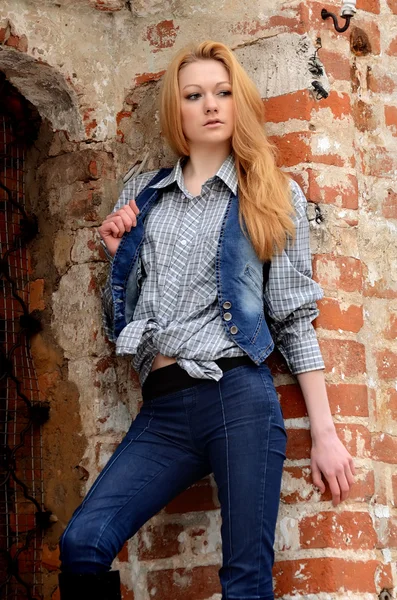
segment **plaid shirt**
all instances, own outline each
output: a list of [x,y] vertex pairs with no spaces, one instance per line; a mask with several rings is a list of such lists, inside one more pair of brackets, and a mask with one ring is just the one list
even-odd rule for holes
[[[145,223],[145,234],[140,254],[138,270],[139,299],[132,319],[117,338],[116,354],[133,354],[133,366],[139,372],[141,384],[146,380],[157,352],[174,358],[192,377],[219,380],[223,374],[214,361],[221,357],[241,356],[245,353],[227,335],[223,327],[217,301],[215,270],[215,260],[220,229],[231,191],[236,195],[238,184],[233,158],[230,154],[216,175],[205,182],[199,196],[193,197],[185,187],[181,159],[177,163],[172,172],[153,187],[164,191],[147,216]],[[297,184],[291,181],[295,210],[296,236],[295,243],[289,242],[284,252],[272,259],[268,281],[264,296],[265,309],[270,319],[270,328],[274,341],[286,359],[292,373],[297,373],[324,368],[316,336],[311,323],[318,313],[315,301],[322,297],[321,289],[311,278],[311,262],[305,197]],[[114,209],[116,211],[140,193],[157,172],[149,172],[128,181]],[[103,293],[105,331],[109,334],[112,312],[111,288],[109,278]]]

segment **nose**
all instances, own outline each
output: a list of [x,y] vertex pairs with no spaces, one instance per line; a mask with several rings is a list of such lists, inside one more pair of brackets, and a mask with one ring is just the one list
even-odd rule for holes
[[205,114],[216,113],[218,112],[218,105],[215,97],[211,94],[207,96],[206,95],[204,107],[205,113]]

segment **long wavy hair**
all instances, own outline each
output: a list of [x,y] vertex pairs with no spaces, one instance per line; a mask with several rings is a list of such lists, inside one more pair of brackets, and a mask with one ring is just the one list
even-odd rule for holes
[[293,212],[289,182],[290,178],[276,166],[276,147],[268,141],[264,129],[264,107],[258,90],[230,49],[222,43],[211,41],[204,42],[183,48],[172,60],[163,78],[160,102],[160,123],[162,132],[172,149],[180,156],[189,156],[189,145],[182,128],[180,97],[178,78],[179,72],[183,67],[196,61],[213,59],[221,62],[229,73],[235,108],[235,123],[231,142],[238,178],[240,222],[244,224],[251,241],[259,258],[264,261],[271,259],[275,252],[280,252],[285,246],[288,235],[294,237]]

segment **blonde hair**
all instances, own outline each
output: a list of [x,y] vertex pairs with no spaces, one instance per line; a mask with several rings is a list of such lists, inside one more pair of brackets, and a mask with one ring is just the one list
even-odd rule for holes
[[291,216],[293,212],[289,182],[290,178],[276,166],[276,149],[267,139],[264,129],[264,107],[257,88],[234,56],[233,52],[225,45],[214,41],[205,41],[199,44],[182,49],[171,62],[163,78],[160,105],[160,122],[162,132],[172,149],[180,156],[189,156],[189,147],[182,126],[178,77],[180,69],[193,62],[211,59],[219,61],[223,64],[229,73],[235,107],[235,123],[232,138],[232,146],[238,178],[240,219],[245,225],[248,234],[258,256],[263,261],[271,259],[274,253],[280,251],[285,247],[287,236],[294,236],[294,226]]

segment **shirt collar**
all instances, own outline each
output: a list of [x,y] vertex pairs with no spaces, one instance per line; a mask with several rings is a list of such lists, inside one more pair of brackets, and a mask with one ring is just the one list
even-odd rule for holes
[[[211,180],[221,180],[231,191],[235,195],[237,194],[238,182],[237,174],[233,155],[231,153],[223,163],[218,171]],[[177,162],[171,172],[163,179],[150,187],[157,189],[162,189],[176,182],[179,188],[183,191],[184,187],[184,181],[182,169],[185,157],[181,157]]]

